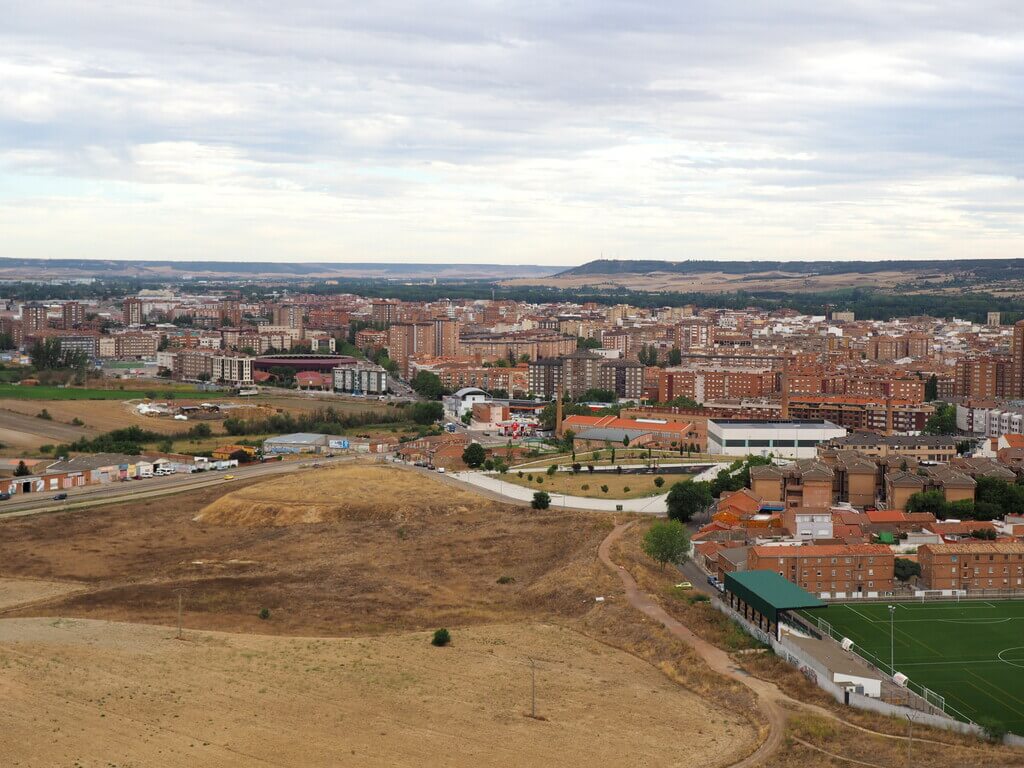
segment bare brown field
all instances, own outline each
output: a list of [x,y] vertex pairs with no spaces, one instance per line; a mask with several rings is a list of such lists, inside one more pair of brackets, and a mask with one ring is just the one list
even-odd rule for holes
[[[86,582],[91,590],[41,608],[44,614],[173,624],[178,590],[185,590],[187,626],[214,630],[336,636],[549,616],[576,617],[590,609],[604,577],[594,553],[611,524],[608,518],[554,510],[539,512],[486,500],[417,473],[388,467],[352,465],[342,468],[266,480],[226,495],[220,486],[178,495],[158,504],[128,503],[81,512],[6,521],[0,526],[0,576]],[[261,621],[256,614],[265,606],[273,613],[271,621]],[[502,575],[513,578],[511,583],[497,584]]]
[[[0,621],[0,696],[0,752],[9,766],[73,765],[256,766],[421,766],[596,765],[680,766],[724,764],[750,750],[751,728],[738,716],[710,713],[704,702],[641,660],[565,628],[543,623],[503,624],[455,630],[451,647],[433,648],[426,633],[405,633],[359,639],[307,639],[191,632],[180,642],[171,628],[77,620],[19,619]],[[537,719],[530,718],[530,658],[537,662]]]
[[51,599],[78,591],[84,588],[80,584],[39,580],[13,579],[0,578],[0,610]]
[[722,293],[740,290],[758,291],[815,292],[857,287],[889,288],[898,283],[926,284],[943,280],[946,276],[923,277],[918,273],[891,271],[859,274],[819,275],[787,274],[775,271],[738,275],[719,272],[707,272],[688,274],[669,272],[653,272],[642,274],[600,274],[537,278],[519,278],[502,281],[501,285],[516,286],[544,285],[560,288],[588,288],[596,290],[609,290],[622,289],[655,292],[693,292]]

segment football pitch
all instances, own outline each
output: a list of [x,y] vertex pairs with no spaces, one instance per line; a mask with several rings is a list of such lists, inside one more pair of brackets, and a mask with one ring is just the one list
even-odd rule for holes
[[[972,720],[983,725],[1000,725],[1011,732],[1024,735],[1024,601],[971,601],[894,602],[896,609],[892,617],[892,645],[895,670],[908,676],[912,682],[925,687],[944,697],[947,703]],[[887,672],[890,659],[890,612],[887,603],[832,604],[826,608],[799,612],[815,627],[818,617],[829,623],[837,635],[854,640],[855,647],[876,657],[883,672]]]

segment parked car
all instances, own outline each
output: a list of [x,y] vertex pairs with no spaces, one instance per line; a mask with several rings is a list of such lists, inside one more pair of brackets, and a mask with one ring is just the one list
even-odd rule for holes
[[692,583],[686,581],[675,584],[675,588],[682,590],[689,590],[693,588]]
[[0,501],[7,500],[11,499],[11,494],[6,492],[0,492]]
[[53,500],[65,500],[68,498],[68,494],[65,492],[64,492],[56,494],[53,498]]
[[437,472],[443,474],[446,472],[446,468],[444,467],[437,467]]
[[231,480],[235,479],[235,476],[232,474],[228,474],[224,476],[225,481],[226,480]]

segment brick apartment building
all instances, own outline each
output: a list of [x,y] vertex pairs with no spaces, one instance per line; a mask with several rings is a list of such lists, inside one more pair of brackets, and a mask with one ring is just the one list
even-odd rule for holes
[[892,592],[894,585],[894,554],[888,546],[877,544],[852,545],[755,546],[748,549],[747,570],[771,570],[811,592],[819,593],[864,594]]
[[581,349],[560,357],[535,360],[529,363],[528,376],[530,392],[541,397],[553,397],[560,393],[575,397],[579,397],[589,390],[600,389],[613,392],[618,399],[638,400],[643,396],[644,366],[638,362],[621,359],[609,359],[588,350]]
[[970,542],[953,544],[926,544],[918,548],[918,557],[921,568],[921,580],[927,589],[992,589],[1015,590],[1024,589],[1024,542]]

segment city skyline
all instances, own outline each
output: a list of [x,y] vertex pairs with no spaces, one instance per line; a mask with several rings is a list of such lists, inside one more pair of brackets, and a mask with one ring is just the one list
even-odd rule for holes
[[398,3],[351,10],[309,1],[281,9],[240,4],[195,4],[186,11],[118,3],[103,12],[65,1],[12,8],[0,33],[0,221],[8,257],[270,261],[488,262],[571,266],[594,259],[843,260],[1012,257],[1021,232],[1019,12],[998,2],[929,9],[916,4],[859,3],[821,9],[753,3],[742,8],[605,3],[555,9],[452,5],[424,13]]

